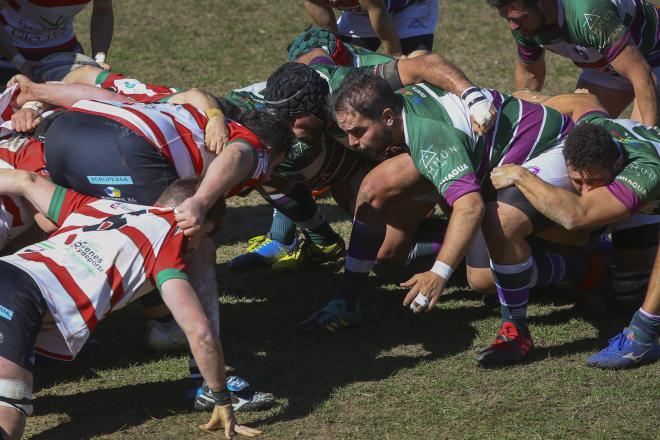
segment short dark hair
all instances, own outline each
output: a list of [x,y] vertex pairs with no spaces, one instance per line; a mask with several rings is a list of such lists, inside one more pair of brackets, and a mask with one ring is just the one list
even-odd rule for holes
[[596,165],[604,169],[611,169],[616,161],[621,155],[619,148],[608,131],[604,127],[594,124],[586,123],[578,126],[571,130],[566,139],[563,151],[565,160],[573,168],[577,170],[584,170],[591,166]]
[[[159,197],[155,204],[159,206],[171,206],[176,207],[185,200],[193,196],[201,183],[201,178],[197,176],[182,178],[175,181],[167,187]],[[224,218],[226,207],[224,198],[221,198],[207,211],[206,218],[213,221],[218,229]]]
[[400,111],[402,107],[402,103],[390,86],[384,79],[364,71],[359,70],[355,70],[347,75],[337,93],[333,96],[332,105],[335,112],[350,113],[359,113],[371,119],[377,119],[386,108],[391,108],[396,111]]
[[487,3],[492,7],[497,8],[508,5],[515,2],[520,1],[526,6],[537,6],[538,4],[538,0],[487,0]]
[[273,154],[278,155],[286,155],[290,149],[294,142],[294,136],[290,126],[287,121],[272,114],[266,110],[262,109],[258,110],[249,110],[239,115],[235,120],[240,123],[253,132],[266,147],[270,147]]
[[220,109],[225,117],[225,118],[229,119],[236,120],[241,112],[241,109],[235,104],[225,98],[216,96],[215,98]]

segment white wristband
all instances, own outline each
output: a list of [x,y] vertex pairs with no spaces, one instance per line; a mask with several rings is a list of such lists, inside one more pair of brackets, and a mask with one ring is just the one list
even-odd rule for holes
[[34,101],[29,101],[25,102],[21,108],[22,109],[31,109],[35,111],[40,115],[44,112],[45,108],[45,104],[41,102],[32,100]]
[[435,261],[434,266],[429,270],[432,272],[446,280],[450,280],[449,279],[453,272],[453,269],[448,265],[441,261]]
[[25,57],[22,54],[18,53],[12,57],[11,62],[18,70],[21,70],[24,66],[27,61]]
[[104,63],[106,60],[106,54],[102,52],[98,52],[94,57],[94,60],[98,63]]

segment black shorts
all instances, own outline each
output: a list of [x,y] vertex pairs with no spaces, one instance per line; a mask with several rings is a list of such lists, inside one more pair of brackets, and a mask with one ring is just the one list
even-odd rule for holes
[[32,372],[34,364],[34,349],[36,338],[41,328],[44,315],[47,310],[47,305],[41,291],[31,276],[19,268],[4,261],[0,261],[0,356],[13,362]]
[[[400,41],[403,55],[407,55],[418,50],[424,50],[431,51],[433,47],[434,34],[426,34],[402,39]],[[340,39],[345,42],[373,51],[377,50],[381,43],[380,39],[377,37],[358,37],[339,35]]]
[[47,168],[53,180],[57,184],[90,196],[148,205],[153,205],[164,189],[178,178],[175,168],[163,155],[144,138],[118,122],[102,116],[76,112],[66,112],[54,120],[45,133],[44,149]]

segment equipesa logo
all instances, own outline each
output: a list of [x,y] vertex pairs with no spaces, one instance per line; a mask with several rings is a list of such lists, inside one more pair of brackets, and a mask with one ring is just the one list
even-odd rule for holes
[[87,176],[88,180],[91,184],[114,185],[133,185],[132,176]]

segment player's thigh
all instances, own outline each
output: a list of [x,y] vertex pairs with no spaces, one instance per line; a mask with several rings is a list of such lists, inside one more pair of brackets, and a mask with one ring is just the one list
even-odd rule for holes
[[588,89],[590,93],[596,95],[603,106],[611,116],[615,117],[619,116],[634,99],[634,92],[631,85],[625,78],[617,77],[600,72],[584,70],[579,79],[576,87],[581,88]]
[[406,154],[402,154],[384,161],[370,171],[363,180],[360,186],[358,197],[358,205],[365,202],[381,207],[387,204],[387,202],[395,200],[400,197],[407,198],[413,197],[428,192],[435,191],[433,184],[422,176],[416,168],[410,156]]

